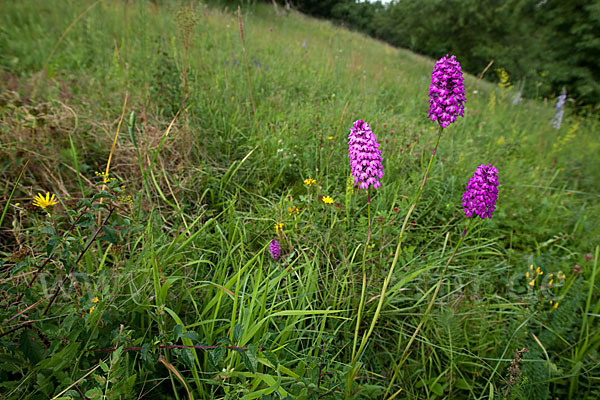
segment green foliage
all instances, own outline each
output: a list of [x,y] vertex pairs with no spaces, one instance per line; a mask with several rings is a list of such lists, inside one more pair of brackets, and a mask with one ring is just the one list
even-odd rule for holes
[[[596,396],[599,345],[597,256],[590,260],[600,229],[597,184],[600,178],[598,121],[566,114],[561,132],[550,127],[553,106],[526,100],[513,106],[511,90],[467,77],[467,114],[444,132],[421,199],[413,212],[376,326],[357,362],[357,377],[350,374],[353,341],[362,284],[362,256],[367,235],[367,194],[348,183],[347,129],[355,119],[369,120],[382,148],[385,172],[382,188],[371,192],[372,233],[365,259],[366,293],[358,340],[374,318],[383,281],[389,271],[399,230],[420,184],[435,141],[436,127],[427,120],[427,89],[433,61],[294,12],[277,17],[271,4],[241,8],[246,40],[246,59],[239,37],[237,13],[233,8],[207,9],[194,4],[195,29],[181,11],[190,1],[120,2],[64,1],[48,7],[32,0],[7,4],[0,16],[3,78],[0,82],[0,172],[4,202],[0,242],[0,392],[10,398],[167,398],[226,399],[292,399],[345,398],[386,398],[476,398],[503,395],[514,350],[526,347],[520,380],[510,391],[512,398],[578,398],[578,393]],[[459,199],[476,165],[492,162],[500,169],[500,199],[492,220],[474,221],[442,281],[439,293],[392,385],[391,378],[412,335],[421,321],[446,263],[465,226]],[[349,2],[330,7],[357,30],[366,26]],[[54,192],[61,202],[44,210],[30,205],[33,194]],[[281,241],[282,257],[273,261],[265,250],[273,237]],[[525,275],[532,264],[544,271],[533,288]],[[169,125],[184,97],[184,67],[188,85],[185,106],[173,125]],[[111,154],[109,185],[92,171],[105,170]],[[564,272],[562,283],[550,285],[548,275]],[[461,22],[461,26],[484,25],[484,18]],[[249,83],[256,108],[255,126]]]

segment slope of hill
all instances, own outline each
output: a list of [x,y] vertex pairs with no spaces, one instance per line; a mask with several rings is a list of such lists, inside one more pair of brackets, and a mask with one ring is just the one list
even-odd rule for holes
[[[427,118],[429,85],[434,61],[296,13],[277,16],[269,5],[242,8],[243,42],[236,10],[213,9],[188,2],[63,1],[50,3],[28,0],[2,4],[0,36],[0,174],[3,184],[0,220],[0,393],[9,398],[199,398],[203,399],[314,398],[597,398],[599,332],[598,317],[599,157],[598,120],[574,118],[567,110],[559,130],[551,126],[555,106],[541,101],[516,101],[516,89],[497,88],[467,75],[465,116],[443,131],[422,195],[412,209],[437,139],[438,126]],[[369,191],[351,188],[347,135],[353,121],[368,121],[381,147],[385,175],[380,189]],[[480,164],[492,164],[499,170],[499,199],[492,219],[474,219],[466,236],[461,198],[467,182]],[[31,205],[34,194],[53,192],[59,203],[43,208]],[[268,254],[273,238],[281,244],[281,254],[276,260]],[[407,228],[400,246],[397,241],[407,214]]]

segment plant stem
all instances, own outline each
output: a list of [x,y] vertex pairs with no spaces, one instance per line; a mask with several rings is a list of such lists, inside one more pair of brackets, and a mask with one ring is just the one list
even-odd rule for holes
[[403,222],[400,233],[398,238],[398,242],[393,261],[387,276],[384,280],[380,294],[376,310],[367,333],[363,337],[358,352],[355,353],[351,363],[351,367],[347,381],[346,394],[346,398],[349,398],[350,392],[350,386],[353,378],[358,371],[356,365],[359,356],[363,350],[376,324],[384,302],[387,289],[392,278],[395,267],[397,263],[401,247],[403,236],[408,222],[424,189],[432,163],[436,153],[443,129],[440,125],[436,142],[420,187]]
[[369,187],[367,192],[368,200],[368,234],[363,253],[362,268],[362,285],[361,294],[358,311],[354,337],[352,351],[352,360],[356,359],[355,358],[356,352],[356,347],[360,324],[362,311],[364,305],[364,301],[366,288],[366,270],[365,268],[367,251],[370,240],[371,234],[371,208],[370,189]]

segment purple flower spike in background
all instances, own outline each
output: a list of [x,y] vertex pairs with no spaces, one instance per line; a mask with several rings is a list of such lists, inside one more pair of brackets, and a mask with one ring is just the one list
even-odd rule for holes
[[277,260],[281,254],[281,250],[279,242],[275,239],[272,239],[269,246],[269,250],[272,258],[275,260]]
[[466,216],[471,217],[475,214],[479,216],[483,219],[487,218],[491,218],[495,207],[498,194],[497,185],[498,187],[497,169],[491,165],[482,165],[477,168],[467,186],[462,199],[462,204]]
[[432,75],[431,84],[429,88],[430,103],[429,118],[433,121],[438,121],[441,127],[445,128],[455,121],[459,115],[464,117],[464,111],[465,93],[462,73],[460,64],[456,60],[454,55],[450,57],[446,56],[437,61],[434,67]]
[[380,180],[384,175],[382,163],[382,155],[375,135],[371,130],[369,124],[362,120],[357,120],[350,129],[349,137],[349,155],[351,168],[351,172],[355,179],[354,186],[358,185],[362,189],[367,189],[371,184],[375,189],[381,186]]

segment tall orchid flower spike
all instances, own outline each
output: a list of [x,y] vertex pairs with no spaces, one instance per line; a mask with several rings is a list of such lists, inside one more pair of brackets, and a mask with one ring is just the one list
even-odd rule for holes
[[461,67],[454,55],[450,57],[446,56],[437,61],[433,70],[431,82],[429,89],[430,104],[429,119],[433,121],[438,121],[441,127],[445,128],[457,120],[457,116],[464,116],[465,92]]
[[381,186],[380,180],[384,175],[382,163],[382,155],[375,135],[371,130],[369,124],[362,120],[357,120],[350,129],[348,138],[351,172],[355,179],[355,186],[359,185],[360,189],[367,189],[371,185],[374,189]]

